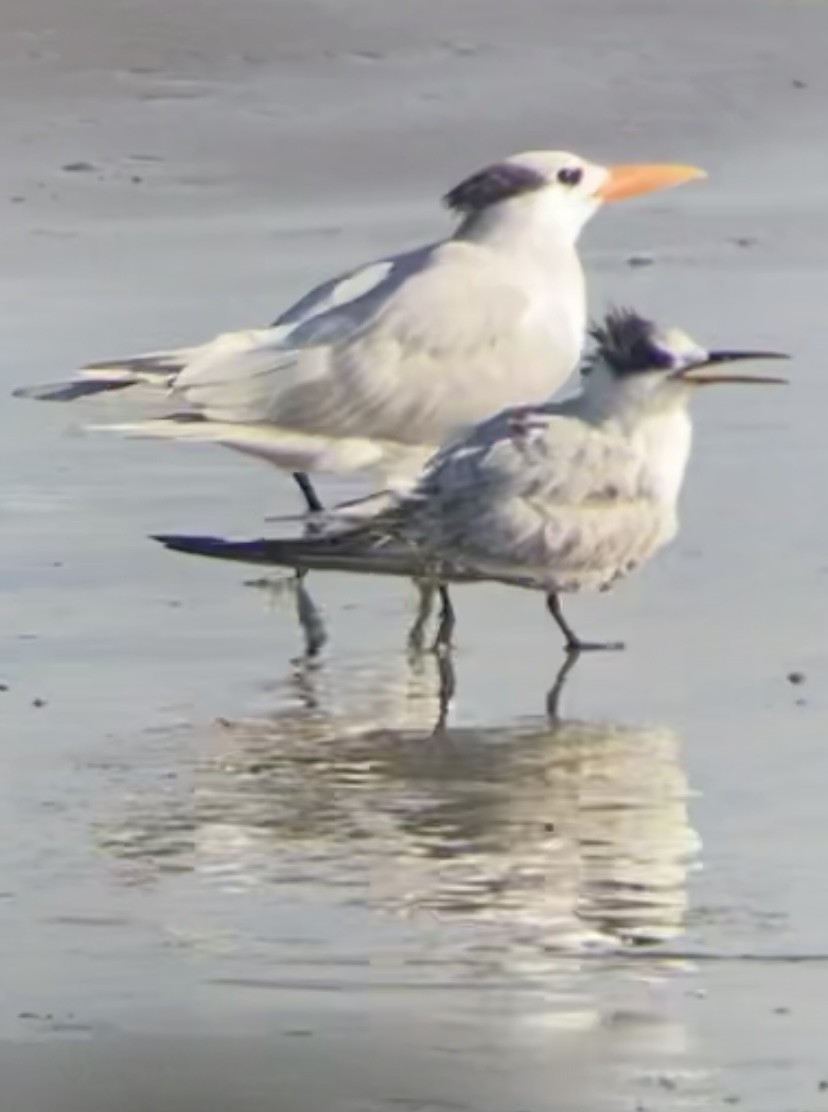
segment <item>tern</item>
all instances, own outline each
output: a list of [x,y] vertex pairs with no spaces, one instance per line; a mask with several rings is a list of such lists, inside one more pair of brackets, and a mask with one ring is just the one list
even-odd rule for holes
[[789,358],[781,352],[750,350],[706,350],[678,328],[664,330],[631,310],[615,309],[590,331],[596,347],[582,365],[582,389],[567,401],[506,409],[437,452],[409,492],[391,492],[368,519],[360,506],[331,510],[321,535],[299,539],[224,540],[210,537],[156,536],[170,549],[214,557],[281,566],[405,575],[438,586],[443,604],[437,645],[448,646],[455,622],[446,584],[486,579],[543,592],[569,652],[624,647],[621,643],[582,642],[562,614],[561,595],[586,589],[607,590],[674,538],[678,528],[678,503],[691,449],[690,399],[700,386],[721,383],[759,384],[784,383],[786,379],[739,372],[731,366],[740,361]]
[[586,328],[585,281],[576,246],[581,229],[604,202],[627,198],[705,176],[697,167],[669,164],[602,166],[565,151],[534,151],[511,156],[468,177],[446,194],[444,201],[459,220],[449,239],[377,261],[319,285],[280,316],[271,327],[226,333],[201,345],[88,365],[67,382],[18,388],[17,396],[64,401],[147,383],[169,391],[176,410],[164,418],[108,426],[125,434],[220,443],[294,472],[311,510],[322,509],[306,473],[375,470],[389,483],[413,479],[436,448],[508,406],[547,400],[578,366]]

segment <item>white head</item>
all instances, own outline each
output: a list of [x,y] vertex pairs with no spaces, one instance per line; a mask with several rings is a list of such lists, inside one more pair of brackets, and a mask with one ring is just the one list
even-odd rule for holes
[[608,417],[625,415],[636,419],[686,406],[697,386],[721,383],[760,384],[785,383],[781,378],[720,370],[723,366],[746,360],[787,359],[786,355],[778,352],[750,350],[707,350],[682,331],[674,328],[661,330],[652,322],[627,309],[615,309],[608,312],[602,322],[589,330],[596,347],[582,367],[583,385],[582,398],[589,408]]
[[472,175],[450,190],[444,197],[445,204],[463,218],[462,232],[504,220],[531,221],[539,227],[546,225],[562,233],[569,242],[574,243],[584,225],[604,202],[624,199],[705,176],[703,171],[691,166],[668,164],[620,165],[608,168],[565,151],[531,151],[511,156]]

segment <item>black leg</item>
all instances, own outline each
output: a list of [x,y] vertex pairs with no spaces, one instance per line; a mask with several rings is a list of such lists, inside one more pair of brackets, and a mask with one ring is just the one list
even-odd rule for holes
[[415,653],[421,652],[423,648],[423,638],[426,624],[431,615],[436,588],[434,584],[428,581],[420,580],[414,580],[414,585],[418,592],[419,598],[416,616],[408,635],[408,645],[410,650]]
[[448,714],[456,689],[456,677],[450,652],[439,653],[437,659],[438,663],[439,689],[439,716],[433,731],[434,736],[442,734],[446,726]]
[[[297,599],[297,615],[305,636],[305,655],[310,660],[319,653],[327,640],[327,634],[321,614],[310,595],[305,585],[306,569],[296,569],[295,576]],[[309,513],[321,513],[324,507],[307,474],[303,472],[294,472],[293,476],[304,497]],[[312,524],[307,531],[313,532]]]
[[455,614],[450,597],[448,589],[445,585],[440,585],[438,589],[441,605],[438,628],[434,646],[434,650],[440,653],[444,653],[450,650],[452,637],[456,622]]
[[297,484],[305,499],[308,511],[315,513],[322,512],[324,508],[307,474],[303,472],[294,472],[293,477]]
[[320,612],[310,595],[305,585],[305,570],[297,570],[295,579],[296,587],[296,602],[297,616],[305,638],[305,655],[308,660],[317,656],[327,641],[327,632]]
[[558,594],[550,593],[547,597],[547,607],[564,636],[566,652],[571,653],[579,653],[583,651],[615,651],[622,650],[625,646],[623,642],[584,642],[579,639],[563,615]]
[[551,722],[560,722],[559,710],[561,698],[565,684],[569,675],[580,655],[580,650],[575,649],[568,652],[561,667],[558,672],[554,682],[547,695],[546,703],[547,715]]

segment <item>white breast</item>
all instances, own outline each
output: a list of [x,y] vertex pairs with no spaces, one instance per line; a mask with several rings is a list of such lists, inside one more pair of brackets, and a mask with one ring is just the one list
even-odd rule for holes
[[643,421],[633,436],[633,441],[639,445],[645,461],[647,475],[654,497],[666,506],[675,508],[683,483],[692,443],[692,424],[685,408],[676,408],[653,416]]

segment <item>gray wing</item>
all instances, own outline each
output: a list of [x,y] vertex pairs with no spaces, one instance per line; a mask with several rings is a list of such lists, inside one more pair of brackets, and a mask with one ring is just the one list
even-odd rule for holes
[[352,302],[358,301],[381,290],[387,291],[397,286],[409,275],[420,269],[425,261],[438,244],[431,244],[406,252],[384,258],[341,274],[318,285],[287,309],[272,323],[272,327],[293,326],[311,322],[315,319]]
[[547,397],[571,369],[580,345],[580,335],[563,345],[559,361],[551,337],[563,332],[552,305],[540,328],[526,323],[535,307],[525,289],[514,281],[508,267],[467,244],[450,242],[421,255],[417,265],[401,281],[390,274],[357,299],[294,325],[223,337],[186,367],[175,384],[177,392],[212,421],[263,423],[334,438],[356,436],[405,444],[435,444],[513,402]]
[[666,515],[655,497],[640,455],[627,442],[545,406],[505,412],[481,426],[467,439],[438,453],[410,497],[401,501],[392,530],[447,564],[506,580],[560,590],[605,586],[640,562],[667,537]]
[[[303,349],[327,346],[354,334],[392,297],[398,288],[425,267],[439,244],[368,264],[319,285],[288,309],[269,328],[240,330],[219,335],[211,342],[195,349],[177,379],[176,390],[196,405],[206,409],[212,398],[217,406],[223,405],[227,408],[218,419],[261,420],[262,400],[257,400],[257,379],[270,373],[287,372],[297,363]],[[255,411],[248,417],[229,417],[229,409],[243,407],[247,386],[251,395],[246,407]],[[233,390],[235,377],[242,380],[238,400]]]

